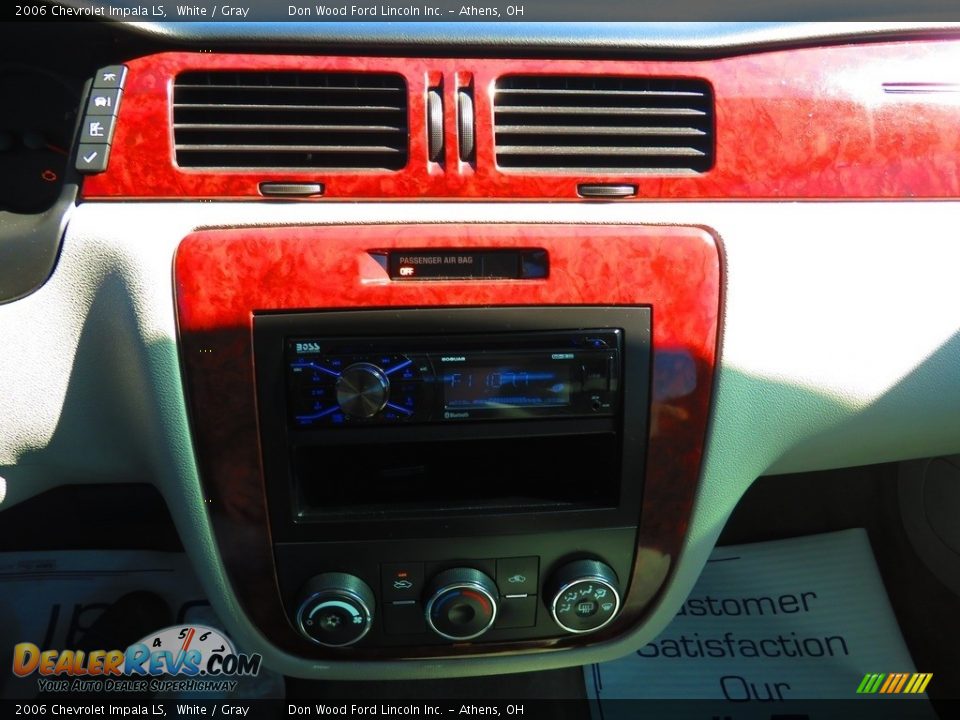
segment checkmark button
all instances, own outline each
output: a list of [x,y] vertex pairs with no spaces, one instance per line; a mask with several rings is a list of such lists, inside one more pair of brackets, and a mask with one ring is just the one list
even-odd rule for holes
[[110,146],[97,144],[81,143],[78,147],[75,166],[78,172],[89,174],[104,172],[106,170]]

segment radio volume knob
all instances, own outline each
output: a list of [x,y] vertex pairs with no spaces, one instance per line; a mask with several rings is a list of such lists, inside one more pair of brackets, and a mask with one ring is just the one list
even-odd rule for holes
[[337,402],[345,414],[351,417],[364,419],[373,417],[383,409],[389,399],[390,381],[382,369],[370,363],[360,362],[349,366],[342,372],[335,385]]

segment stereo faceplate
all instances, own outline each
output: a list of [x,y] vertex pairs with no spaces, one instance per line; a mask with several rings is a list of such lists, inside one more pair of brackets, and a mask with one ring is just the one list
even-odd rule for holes
[[289,418],[293,430],[323,427],[340,428],[353,426],[586,417],[613,417],[619,412],[622,330],[602,328],[567,332],[371,338],[289,338],[285,344]]

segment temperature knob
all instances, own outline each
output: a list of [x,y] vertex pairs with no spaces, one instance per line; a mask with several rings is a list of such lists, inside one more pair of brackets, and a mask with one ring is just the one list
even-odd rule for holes
[[440,573],[431,584],[425,609],[426,619],[430,628],[440,636],[455,641],[470,640],[483,634],[493,625],[497,611],[497,588],[493,580],[483,573],[472,568],[454,568]]
[[297,627],[308,639],[323,646],[340,647],[355,643],[365,636],[372,624],[375,601],[373,592],[366,583],[354,576],[344,573],[325,573],[310,579],[301,592],[296,617]]
[[373,417],[383,409],[389,399],[390,381],[382,369],[370,363],[360,362],[351,365],[344,369],[336,383],[336,396],[338,404],[345,414],[351,417],[365,419]]
[[600,629],[613,620],[619,610],[621,601],[617,587],[618,583],[615,572],[604,563],[594,560],[578,560],[563,566],[555,573],[548,584],[549,591],[547,597],[554,620],[565,630],[572,633],[586,633]]

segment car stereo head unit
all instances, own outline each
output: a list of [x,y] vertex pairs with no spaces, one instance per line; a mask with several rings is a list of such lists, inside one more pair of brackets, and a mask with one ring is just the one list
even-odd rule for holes
[[612,416],[618,412],[622,331],[618,329],[434,337],[430,338],[290,338],[285,341],[290,420],[294,428],[397,424]]
[[279,543],[378,538],[472,536],[636,525],[642,488],[650,375],[651,310],[644,307],[398,308],[254,315],[254,346],[261,447],[273,538]]

